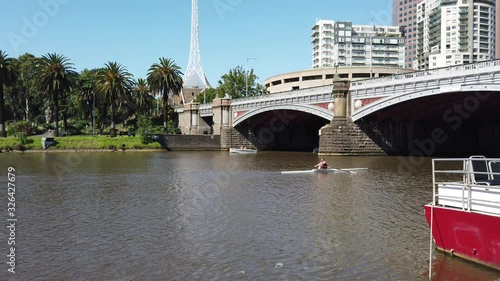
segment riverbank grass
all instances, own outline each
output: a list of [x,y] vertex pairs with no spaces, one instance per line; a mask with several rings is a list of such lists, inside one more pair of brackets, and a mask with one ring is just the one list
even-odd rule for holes
[[[93,136],[66,136],[64,137],[56,137],[54,138],[56,142],[55,146],[51,146],[48,150],[53,150],[57,149],[66,150],[97,150],[108,149],[112,150],[131,149],[161,149],[161,145],[157,142],[152,142],[147,144],[143,144],[139,136],[135,137],[131,136],[123,137]],[[42,149],[41,137],[28,137],[28,141],[23,144],[19,137],[8,137],[6,138],[0,138],[0,150],[4,151],[15,150],[23,150]]]

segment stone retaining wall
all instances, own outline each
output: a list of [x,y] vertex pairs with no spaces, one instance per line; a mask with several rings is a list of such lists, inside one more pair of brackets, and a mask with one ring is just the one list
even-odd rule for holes
[[221,147],[223,150],[227,150],[230,148],[238,148],[242,146],[251,149],[256,149],[255,143],[257,143],[256,137],[251,134],[243,134],[237,130],[233,128],[221,129]]
[[203,150],[221,150],[221,136],[217,135],[166,135],[167,147],[169,150],[178,151]]

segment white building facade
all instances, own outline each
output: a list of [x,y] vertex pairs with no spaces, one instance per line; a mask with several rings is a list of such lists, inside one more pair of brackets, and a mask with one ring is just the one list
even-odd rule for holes
[[495,0],[425,0],[417,5],[417,58],[414,63],[414,69],[430,69],[495,59],[496,7]]
[[334,67],[333,50],[333,42],[334,38],[333,34],[334,30],[333,31],[334,21],[332,20],[317,20],[316,25],[312,28],[313,32],[312,34],[313,54],[313,60],[312,58],[313,68]]
[[354,25],[348,21],[344,21],[318,20],[312,30],[312,39],[313,49],[312,68],[321,68],[339,66],[360,66],[364,67],[368,66],[405,68],[405,45],[404,32],[397,26]]

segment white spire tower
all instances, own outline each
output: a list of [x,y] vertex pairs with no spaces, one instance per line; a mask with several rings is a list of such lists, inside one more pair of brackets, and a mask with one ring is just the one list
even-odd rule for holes
[[[190,52],[188,65],[185,73],[183,83],[183,87],[185,90],[182,97],[184,102],[186,102],[186,94],[189,92],[197,92],[197,94],[211,87],[206,77],[203,68],[201,60],[199,38],[199,31],[198,8],[198,0],[192,0],[192,10],[191,33]],[[187,99],[190,100],[193,98],[192,96]]]

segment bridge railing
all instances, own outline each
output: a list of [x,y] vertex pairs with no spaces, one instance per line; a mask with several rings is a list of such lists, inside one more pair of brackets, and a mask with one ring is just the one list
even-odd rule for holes
[[375,78],[353,81],[351,83],[351,89],[370,88],[385,86],[392,84],[411,83],[416,81],[440,78],[440,79],[445,78],[477,73],[484,73],[484,69],[499,67],[500,65],[500,60],[490,60],[492,61],[487,61],[470,64],[466,64],[454,66],[419,71],[411,73],[397,74],[380,78]]
[[[450,78],[479,73],[485,73],[488,68],[498,71],[500,66],[500,60],[494,60],[470,64],[460,65],[421,71],[411,73],[397,74],[390,76],[352,81],[351,84],[351,91],[362,91],[365,89],[371,89],[370,92],[376,88],[413,83],[421,81],[425,81]],[[230,103],[234,106],[239,106],[243,105],[247,106],[250,104],[270,101],[285,100],[292,98],[299,98],[324,94],[332,92],[333,85],[324,85],[320,86],[281,92],[272,94],[235,99]],[[200,104],[200,110],[207,113],[211,110],[211,104]]]
[[323,94],[326,92],[331,93],[334,85],[324,85],[320,86],[295,90],[265,95],[236,99],[232,101],[232,105],[237,105],[265,101],[278,100],[299,97],[313,96],[316,95]]
[[213,104],[200,104],[199,108],[200,112],[201,117],[210,116],[213,114],[212,105]]

